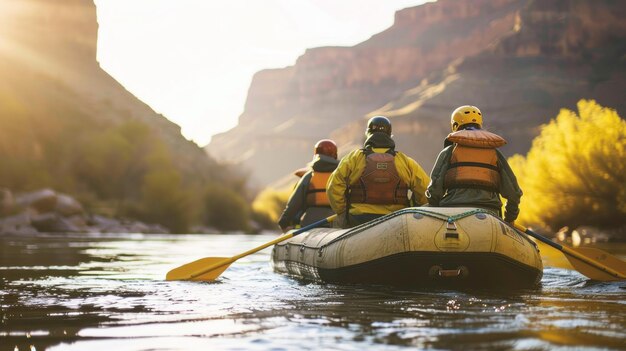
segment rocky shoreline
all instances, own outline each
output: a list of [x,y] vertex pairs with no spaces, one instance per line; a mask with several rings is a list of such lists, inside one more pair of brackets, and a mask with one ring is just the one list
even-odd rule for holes
[[13,194],[9,189],[0,189],[0,235],[34,235],[40,233],[145,233],[166,234],[171,232],[166,228],[157,224],[148,224],[135,220],[110,218],[99,215],[87,213],[81,203],[71,196],[57,192],[51,189],[43,189],[26,193]]

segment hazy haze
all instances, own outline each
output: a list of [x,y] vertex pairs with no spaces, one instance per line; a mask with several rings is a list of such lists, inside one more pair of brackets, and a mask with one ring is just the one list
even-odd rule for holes
[[201,145],[206,144],[212,135],[234,127],[242,110],[252,75],[261,69],[283,67],[293,64],[306,48],[322,46],[348,46],[356,44],[392,25],[395,11],[425,2],[421,0],[346,0],[342,1],[322,0],[209,1],[197,0],[96,0],[99,26],[98,59],[102,67],[139,98],[182,127],[183,135]]

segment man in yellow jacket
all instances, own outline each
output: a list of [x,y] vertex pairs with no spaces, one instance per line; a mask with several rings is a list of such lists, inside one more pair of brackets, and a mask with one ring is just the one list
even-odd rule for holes
[[391,122],[385,116],[375,116],[369,120],[366,132],[366,140],[363,148],[352,151],[341,160],[337,168],[330,176],[327,186],[327,193],[331,208],[339,215],[334,226],[345,227],[351,227],[412,205],[419,205],[426,204],[425,190],[430,180],[428,176],[417,162],[404,154],[395,150],[395,143],[392,138],[391,131]]

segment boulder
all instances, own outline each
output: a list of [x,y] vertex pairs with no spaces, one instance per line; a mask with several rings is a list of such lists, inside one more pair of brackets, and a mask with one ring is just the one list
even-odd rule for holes
[[55,207],[54,206],[54,211],[59,214],[63,216],[67,216],[80,215],[84,213],[83,207],[77,200],[70,196],[63,194],[58,194]]
[[82,232],[89,232],[86,218],[82,215],[72,215],[74,216],[65,217],[65,220],[72,224]]
[[581,244],[586,244],[602,242],[626,242],[626,226],[618,227],[619,228],[606,229],[590,226],[580,226],[571,232],[571,241],[575,244],[576,240]]
[[0,188],[0,217],[6,216],[12,213],[15,207],[15,203],[13,195],[11,191],[7,189],[3,188]]
[[98,215],[92,215],[87,218],[87,225],[90,226],[90,231],[94,232],[109,233],[120,233],[125,232],[121,228],[121,224],[118,220]]
[[37,233],[36,229],[31,226],[31,217],[29,213],[22,213],[20,214],[0,219],[0,234],[30,233]]
[[35,228],[29,225],[28,226],[24,226],[4,228],[0,228],[0,235],[8,235],[23,236],[32,235],[30,236],[36,235],[39,233]]
[[199,226],[192,226],[190,229],[190,233],[193,234],[211,234],[220,233],[220,230],[213,227],[206,226],[202,225],[197,225]]
[[131,220],[132,221],[123,221],[122,224],[124,227],[126,233],[133,233],[154,234],[170,234],[169,230],[163,226],[158,224],[147,224],[139,221],[135,221]]
[[170,234],[170,231],[165,227],[159,224],[149,224],[148,227],[148,231],[145,233],[156,234]]
[[133,221],[129,223],[125,223],[125,229],[126,227],[128,233],[148,233],[150,228],[149,227],[149,226],[144,223],[136,221]]
[[50,212],[54,210],[57,202],[58,195],[54,190],[50,189],[43,189],[38,191],[17,195],[15,201],[16,205],[21,208],[26,208],[31,207],[35,209],[40,213]]
[[93,232],[108,233],[141,233],[164,234],[170,234],[166,227],[156,224],[148,224],[138,221],[125,219],[121,220],[113,219],[97,215],[92,215],[87,218],[87,224],[89,227],[89,231]]
[[39,232],[62,233],[71,233],[82,232],[83,230],[74,224],[66,218],[62,217],[55,213],[44,213],[32,217],[31,220],[32,224]]

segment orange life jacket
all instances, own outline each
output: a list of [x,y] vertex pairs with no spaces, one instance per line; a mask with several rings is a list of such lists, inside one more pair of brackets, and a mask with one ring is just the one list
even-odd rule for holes
[[311,207],[316,206],[318,207],[323,206],[331,206],[327,196],[326,191],[326,185],[331,174],[331,172],[319,172],[313,171],[309,184],[307,191],[306,201],[307,205]]
[[408,194],[408,186],[400,177],[397,171],[394,160],[395,152],[389,153],[376,153],[369,149],[365,149],[366,159],[366,167],[356,183],[350,185],[348,197],[350,203],[359,203],[384,205],[401,204],[409,207]]
[[455,144],[450,161],[449,167],[445,175],[444,182],[445,189],[460,188],[478,188],[498,192],[500,185],[500,170],[498,166],[498,159],[496,148],[505,145],[506,141],[501,137],[493,133],[482,130],[461,130],[448,135],[447,140]]

